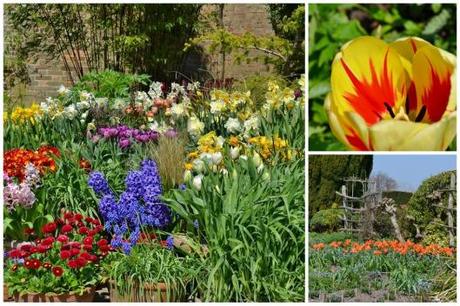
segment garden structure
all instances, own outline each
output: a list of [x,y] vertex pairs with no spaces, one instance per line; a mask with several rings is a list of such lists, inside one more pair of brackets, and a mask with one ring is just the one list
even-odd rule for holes
[[341,189],[341,192],[336,192],[342,199],[342,207],[344,211],[343,220],[344,227],[340,230],[351,233],[355,233],[362,239],[367,239],[375,236],[373,228],[373,224],[375,220],[375,210],[381,200],[381,191],[377,191],[375,181],[367,179],[361,179],[354,177],[344,178],[344,184]]

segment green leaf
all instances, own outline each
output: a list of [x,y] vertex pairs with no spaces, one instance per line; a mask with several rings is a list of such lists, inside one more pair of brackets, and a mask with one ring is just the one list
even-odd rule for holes
[[432,35],[438,32],[446,25],[450,18],[451,17],[449,11],[443,9],[441,13],[433,17],[427,24],[424,29],[422,33],[424,35]]
[[308,94],[309,99],[312,99],[321,97],[328,93],[330,90],[330,86],[329,81],[322,81],[312,86],[313,87],[309,89],[309,96]]

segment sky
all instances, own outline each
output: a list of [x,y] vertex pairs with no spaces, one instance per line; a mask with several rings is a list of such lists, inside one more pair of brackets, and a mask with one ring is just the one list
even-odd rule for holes
[[415,191],[421,183],[422,181],[431,176],[448,170],[456,170],[456,155],[374,155],[373,168],[371,175],[376,174],[381,171],[397,181],[399,190],[404,191]]

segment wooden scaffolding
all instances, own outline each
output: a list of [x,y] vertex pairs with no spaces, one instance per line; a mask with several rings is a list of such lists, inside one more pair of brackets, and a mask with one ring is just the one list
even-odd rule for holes
[[376,182],[374,180],[357,178],[358,177],[349,177],[344,179],[344,185],[342,185],[340,192],[336,192],[342,199],[343,218],[342,216],[343,226],[342,231],[358,234],[362,239],[369,239],[375,236],[373,225],[375,221],[375,211],[379,203],[382,199],[382,192],[377,190]]

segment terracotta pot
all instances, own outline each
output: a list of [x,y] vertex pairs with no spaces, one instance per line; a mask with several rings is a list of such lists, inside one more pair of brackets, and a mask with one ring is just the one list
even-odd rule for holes
[[15,302],[92,302],[95,294],[95,287],[85,289],[82,295],[73,292],[60,294],[48,293],[49,294],[39,293],[29,293],[21,295],[18,293],[14,293],[14,298]]
[[3,301],[5,302],[9,302],[14,301],[13,297],[9,295],[8,291],[8,287],[5,283],[3,286]]
[[147,283],[141,284],[142,290],[138,283],[132,284],[131,287],[131,292],[127,293],[120,293],[116,285],[115,281],[111,280],[109,283],[109,288],[110,302],[170,302],[179,301],[179,299],[176,295],[176,292],[170,288],[168,293],[168,286],[164,283]]

